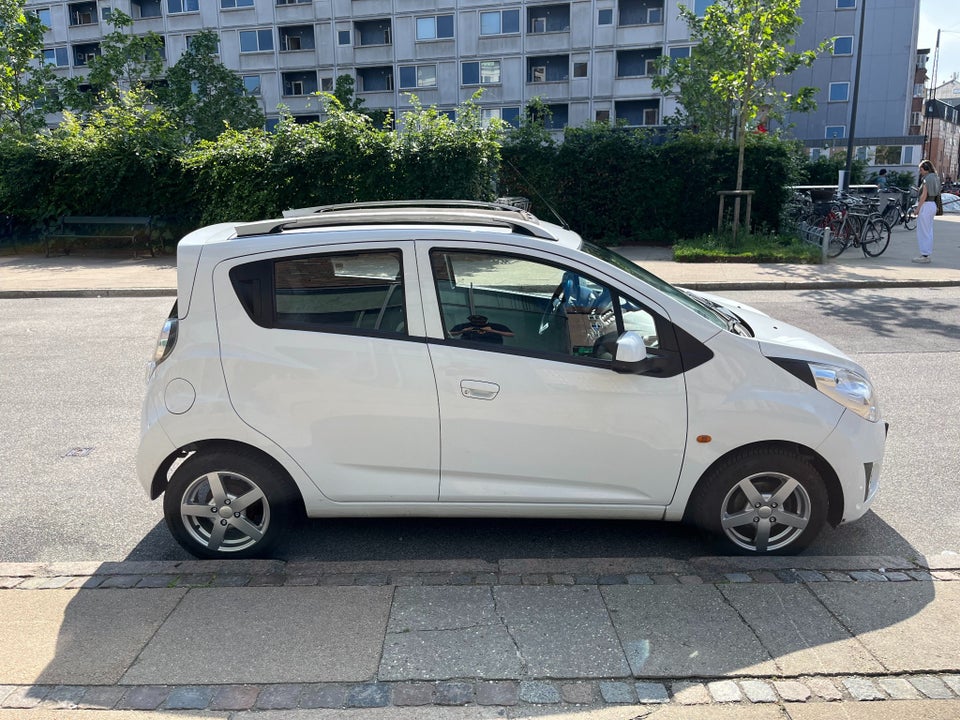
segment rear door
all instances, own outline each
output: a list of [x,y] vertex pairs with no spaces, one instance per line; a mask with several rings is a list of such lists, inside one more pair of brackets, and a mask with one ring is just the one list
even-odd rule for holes
[[423,330],[412,243],[400,242],[389,245],[349,245],[220,263],[214,276],[222,365],[232,405],[245,422],[277,443],[300,464],[327,498],[337,501],[437,501],[439,489],[439,429],[437,393]]

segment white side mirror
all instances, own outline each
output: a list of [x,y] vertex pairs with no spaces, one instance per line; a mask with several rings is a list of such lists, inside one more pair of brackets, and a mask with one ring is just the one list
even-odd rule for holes
[[645,369],[645,362],[649,357],[641,334],[634,331],[627,331],[620,336],[616,343],[616,351],[612,366],[615,371],[623,373],[639,372]]

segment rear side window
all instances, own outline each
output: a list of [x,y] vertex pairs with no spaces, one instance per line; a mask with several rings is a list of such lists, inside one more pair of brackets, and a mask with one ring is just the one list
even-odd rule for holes
[[231,281],[239,299],[252,320],[263,327],[366,334],[406,335],[406,315],[402,277],[402,256],[399,250],[368,252],[323,254],[260,261],[235,267],[230,272]]

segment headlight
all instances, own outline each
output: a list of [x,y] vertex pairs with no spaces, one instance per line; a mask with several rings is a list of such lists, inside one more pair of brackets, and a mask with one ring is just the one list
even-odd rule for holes
[[880,420],[880,411],[873,387],[869,380],[861,374],[844,368],[814,363],[809,363],[810,369],[813,374],[817,389],[845,407],[872,422]]

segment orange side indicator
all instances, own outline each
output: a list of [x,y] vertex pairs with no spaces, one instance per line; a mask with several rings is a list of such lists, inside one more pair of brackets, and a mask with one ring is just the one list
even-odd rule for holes
[[712,436],[708,435],[699,435],[696,439],[697,442],[704,444],[712,442]]

